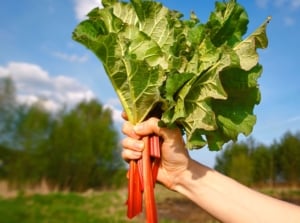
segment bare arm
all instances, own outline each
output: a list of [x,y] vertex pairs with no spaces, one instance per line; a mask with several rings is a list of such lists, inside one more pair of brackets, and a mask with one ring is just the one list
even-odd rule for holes
[[143,143],[141,137],[148,134],[155,133],[163,138],[162,148],[162,160],[158,175],[158,180],[168,188],[184,195],[193,201],[213,216],[223,222],[235,222],[239,223],[256,222],[269,222],[276,223],[289,222],[293,223],[300,222],[300,207],[262,194],[251,189],[197,162],[190,158],[185,148],[185,145],[179,130],[175,129],[172,130],[158,127],[157,120],[153,118],[137,126],[133,126],[127,122],[124,124],[123,133],[128,136],[122,143],[124,149],[122,154],[124,159],[137,159],[141,157],[141,152],[143,149]]
[[282,201],[265,195],[255,191],[219,173],[192,160],[191,159],[188,169],[184,172],[178,180],[173,189],[189,198],[212,215],[223,222],[241,222],[245,223],[256,222],[268,222],[277,223],[300,222],[300,207]]

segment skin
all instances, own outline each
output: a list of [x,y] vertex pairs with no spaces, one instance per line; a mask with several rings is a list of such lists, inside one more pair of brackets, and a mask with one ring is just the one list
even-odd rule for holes
[[[157,180],[169,189],[181,193],[216,218],[223,222],[251,223],[253,222],[292,223],[300,222],[300,207],[268,196],[255,191],[220,173],[195,161],[189,156],[188,152],[185,148],[185,144],[179,129],[175,129],[159,128],[158,123],[159,119],[151,118],[150,119],[135,126],[125,121],[122,131],[126,136],[122,142],[123,149],[122,154],[123,159],[127,161],[134,159],[140,159],[144,146],[142,137],[155,133],[162,138],[161,153],[162,157]],[[126,119],[126,114],[122,116]]]

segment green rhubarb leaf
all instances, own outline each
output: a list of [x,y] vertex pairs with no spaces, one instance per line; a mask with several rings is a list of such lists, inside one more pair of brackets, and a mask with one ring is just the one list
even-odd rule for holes
[[229,44],[227,45],[233,46],[237,43],[242,40],[242,36],[246,33],[247,30],[248,18],[247,14],[244,8],[240,5],[236,3],[236,0],[231,0],[227,2],[216,2],[216,6],[215,11],[211,13],[209,20],[206,25],[208,32],[209,30],[211,40],[215,46],[220,46],[224,44]]
[[[189,61],[185,58],[187,61],[184,68],[186,72],[196,74],[182,86],[180,84],[180,89],[176,94],[174,106],[162,115],[162,120],[167,126],[173,123],[183,127],[187,136],[187,147],[192,148],[201,147],[207,143],[210,149],[215,150],[220,149],[223,144],[230,140],[237,140],[238,135],[242,133],[246,135],[250,134],[256,121],[256,117],[253,113],[254,106],[260,102],[260,93],[258,87],[257,82],[262,70],[258,62],[257,48],[263,48],[267,47],[266,26],[268,20],[254,32],[242,41],[242,35],[246,32],[248,20],[247,16],[243,8],[235,3],[235,1],[231,1],[227,3],[216,3],[216,12],[212,13],[210,20],[205,27],[210,30],[206,32],[206,36],[202,33],[198,35],[191,35],[185,39],[191,40],[191,48],[186,49],[180,45],[181,55],[185,52],[192,52],[193,57]],[[189,28],[194,29],[202,26],[196,25],[192,28],[189,22]],[[175,93],[172,92],[166,95],[171,95]]]
[[140,122],[153,115],[161,118],[160,125],[168,127],[179,126],[186,135],[188,148],[200,148],[206,145],[212,150],[219,150],[222,145],[230,140],[237,140],[239,134],[250,135],[257,118],[253,113],[254,106],[260,103],[260,93],[257,82],[262,72],[262,67],[259,63],[257,48],[266,48],[268,44],[266,29],[269,18],[256,30],[243,40],[243,37],[247,31],[248,17],[245,9],[234,0],[223,1],[216,3],[214,12],[212,12],[207,23],[201,23],[195,14],[191,12],[190,19],[184,20],[181,13],[168,9],[160,3],[154,1],[142,0],[121,1],[117,0],[102,0],[103,9],[95,8],[88,15],[88,19],[80,23],[73,32],[73,38],[87,47],[100,59],[130,121],[134,124]]
[[266,33],[266,27],[270,20],[270,18],[268,18],[260,27],[243,41],[242,41],[234,47],[234,49],[238,56],[240,60],[240,64],[241,68],[245,70],[249,70],[255,66],[258,62],[259,57],[257,52],[256,51],[257,48],[261,48],[263,49],[267,47],[268,43],[268,41]]
[[162,50],[168,50],[173,41],[173,29],[168,23],[174,16],[170,11],[159,3],[153,2],[133,1],[132,4],[114,1],[105,1],[103,9],[95,9],[89,13],[89,19],[78,25],[73,34],[73,38],[92,50],[102,62],[104,67],[129,119],[133,123],[141,122],[150,114],[152,109],[161,101],[160,91],[159,90],[164,80],[164,69],[168,68],[167,58],[168,54]]
[[174,95],[176,98],[176,94],[179,92],[186,82],[190,80],[194,75],[193,73],[170,73],[166,81],[165,92],[165,97],[168,101],[170,104],[175,103],[175,100]]

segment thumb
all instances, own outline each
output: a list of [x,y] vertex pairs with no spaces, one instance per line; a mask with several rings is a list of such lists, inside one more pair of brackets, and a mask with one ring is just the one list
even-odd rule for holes
[[161,129],[158,124],[159,120],[160,119],[155,118],[151,118],[143,122],[136,124],[133,128],[136,134],[141,135],[149,135],[154,133],[155,134],[159,136],[163,136],[161,134]]
[[172,129],[166,128],[161,127],[158,125],[159,119],[155,118],[151,118],[143,122],[139,123],[133,127],[134,132],[138,135],[143,136],[152,134],[156,134],[156,135],[161,137],[165,140],[175,140],[182,137],[181,131],[177,128]]

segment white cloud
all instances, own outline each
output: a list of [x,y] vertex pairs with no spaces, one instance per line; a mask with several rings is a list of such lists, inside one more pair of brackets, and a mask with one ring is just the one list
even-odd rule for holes
[[291,0],[291,4],[292,8],[295,8],[293,9],[298,8],[300,7],[300,0]]
[[286,26],[293,26],[295,24],[295,20],[293,18],[289,17],[285,17],[284,19],[283,17],[284,23]]
[[121,116],[122,111],[120,102],[118,98],[112,98],[108,100],[104,106],[105,108],[109,108],[112,112],[113,120],[117,123],[119,124],[123,122],[124,121]]
[[281,7],[286,5],[289,1],[290,0],[275,0],[274,3],[275,6],[277,7]]
[[[9,77],[13,80],[17,90],[17,101],[20,103],[30,105],[38,102],[42,104],[44,108],[52,112],[59,111],[64,106],[71,107],[75,105],[79,102],[85,100],[89,101],[95,97],[94,93],[75,79],[63,75],[57,76],[51,76],[49,73],[39,66],[35,64],[20,62],[11,62],[6,66],[0,66],[0,78],[5,77]],[[118,98],[113,98],[106,101],[103,107],[111,109],[113,121],[120,125],[123,121],[121,116],[122,108]]]
[[295,116],[290,118],[285,122],[295,122],[300,121],[300,115],[299,115],[297,116]]
[[297,23],[297,19],[296,12],[297,14],[300,8],[300,0],[272,0],[274,1],[268,0],[255,0],[256,4],[259,8],[268,9],[272,8],[274,14],[277,10],[280,14],[280,18],[282,18],[283,25],[288,26],[293,26]]
[[85,18],[89,11],[96,7],[102,7],[100,0],[74,0],[75,6],[76,19],[81,20],[85,19]]
[[87,61],[88,60],[88,56],[87,55],[79,56],[75,54],[68,54],[61,52],[57,52],[57,51],[53,53],[54,56],[62,60],[70,62],[75,62],[82,63]]
[[268,6],[269,0],[256,0],[256,3],[258,7],[262,8],[266,8]]
[[284,9],[284,10],[287,9],[298,10],[296,9],[300,8],[300,0],[273,0],[275,1],[267,0],[256,0],[256,3],[258,7],[262,8],[266,8],[274,6],[277,8]]
[[93,93],[93,92],[76,80],[66,76],[56,76],[54,77],[49,75],[48,72],[41,68],[40,66],[33,64],[21,62],[11,62],[5,67],[0,67],[0,77],[11,77],[15,84],[17,91],[17,98],[18,102],[26,104],[31,104],[40,101],[46,109],[53,111],[57,111],[64,106],[71,107],[81,101],[86,100],[90,100],[96,96]]

